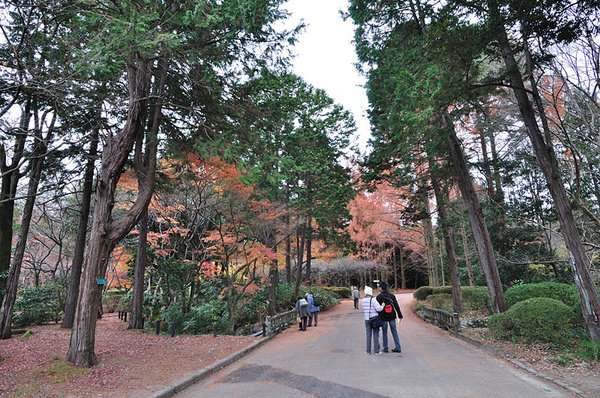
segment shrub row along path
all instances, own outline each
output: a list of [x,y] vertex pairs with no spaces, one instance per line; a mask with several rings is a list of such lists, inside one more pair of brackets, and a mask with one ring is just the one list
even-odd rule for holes
[[560,387],[544,381],[495,357],[451,336],[434,326],[422,322],[409,308],[413,296],[409,293],[397,295],[405,318],[399,325],[402,353],[385,353],[379,356],[365,354],[365,334],[362,310],[355,310],[350,301],[344,301],[333,310],[323,313],[318,326],[301,333],[295,326],[283,332],[273,340],[240,360],[178,394],[177,398],[192,397],[280,397],[284,396],[333,398],[340,397],[364,398],[413,396],[418,397],[570,397],[570,393]]

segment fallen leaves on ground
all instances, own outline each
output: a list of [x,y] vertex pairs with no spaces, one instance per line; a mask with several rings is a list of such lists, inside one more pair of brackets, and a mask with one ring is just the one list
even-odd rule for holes
[[168,386],[178,380],[252,344],[257,339],[251,336],[202,335],[171,337],[146,333],[136,330],[126,330],[126,324],[118,319],[117,314],[105,314],[104,318],[98,321],[95,350],[99,364],[89,369],[77,369],[65,364],[64,360],[68,347],[71,330],[61,329],[59,325],[44,325],[27,328],[32,333],[28,337],[16,335],[11,339],[0,341],[0,395],[14,398],[35,396],[40,398],[72,396],[83,397],[117,397],[144,396]]

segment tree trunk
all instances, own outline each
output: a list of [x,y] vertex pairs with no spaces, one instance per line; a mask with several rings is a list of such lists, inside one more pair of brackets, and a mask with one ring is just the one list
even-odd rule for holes
[[6,285],[6,290],[2,300],[2,306],[0,309],[0,338],[7,339],[11,337],[12,333],[11,329],[14,306],[16,299],[20,273],[23,261],[35,203],[37,196],[37,192],[49,143],[52,140],[56,115],[52,120],[45,138],[42,133],[42,123],[37,118],[37,110],[36,113],[36,131],[35,136],[36,146],[33,152],[31,160],[32,163],[28,186],[27,197],[23,210],[23,214],[14,255]]
[[467,164],[461,144],[451,124],[447,119],[447,115],[445,115],[445,123],[448,130],[448,136],[447,140],[452,160],[457,176],[458,185],[466,208],[470,225],[473,232],[473,235],[491,299],[494,312],[502,312],[506,310],[506,306],[503,295],[503,291],[495,256],[489,232],[485,223],[483,213],[478,201],[469,172]]
[[401,275],[401,289],[403,289],[403,290],[407,289],[406,278],[405,270],[405,266],[402,249],[400,249],[399,254],[400,265]]
[[458,273],[458,264],[455,251],[452,226],[450,224],[446,207],[447,200],[447,196],[442,187],[436,174],[433,162],[430,157],[429,162],[429,169],[431,173],[431,180],[436,199],[441,230],[443,236],[451,281],[454,312],[462,313],[462,298]]
[[144,288],[145,270],[147,262],[147,247],[148,225],[148,212],[146,209],[143,213],[140,219],[138,240],[137,255],[134,269],[133,292],[130,323],[129,321],[128,329],[143,329],[143,302]]
[[289,216],[286,216],[286,231],[287,235],[285,238],[285,260],[286,282],[291,285],[292,279],[291,255],[291,235],[289,232],[290,228],[289,221]]
[[300,285],[302,281],[303,256],[304,252],[304,239],[301,232],[301,228],[299,227],[296,235],[297,239],[297,264],[296,277],[294,289],[294,298],[298,297]]
[[[538,124],[534,107],[529,98],[521,77],[521,72],[514,56],[497,2],[493,0],[488,2],[491,21],[495,23],[495,31],[498,36],[499,48],[506,67],[508,76],[518,103],[520,112],[536,156],[546,180],[558,217],[562,234],[568,249],[573,258],[572,268],[582,305],[583,315],[590,338],[595,341],[600,341],[600,299],[590,273],[590,262],[585,253],[564,185],[562,181],[558,164],[551,141],[545,142],[544,135],[550,137],[550,131],[542,132]],[[542,114],[544,109],[539,109]]]
[[427,192],[424,188],[421,188],[420,200],[423,211],[423,219],[422,219],[424,239],[425,243],[428,267],[429,285],[435,287],[439,286],[439,275],[437,261],[435,237],[433,226],[431,219],[431,213],[429,207],[429,202]]
[[394,289],[397,289],[398,287],[398,281],[397,262],[397,258],[396,251],[397,253],[396,247],[394,247],[393,254],[393,263],[394,283]]
[[495,196],[494,182],[491,170],[487,147],[485,131],[479,127],[479,136],[482,154],[482,165],[487,187],[488,195],[490,199],[494,198]]
[[[87,235],[92,194],[93,194],[93,182],[95,170],[95,165],[99,140],[99,133],[100,127],[97,123],[92,130],[92,134],[90,143],[90,147],[84,173],[84,178],[81,207],[74,254],[71,269],[65,306],[65,312],[62,324],[62,328],[72,328],[75,316],[78,295]],[[101,116],[97,115],[98,119]]]
[[7,152],[11,151],[4,148],[4,143],[0,143],[0,171],[1,175],[0,200],[0,300],[2,300],[6,286],[7,278],[10,268],[13,239],[13,223],[15,206],[14,202],[19,180],[22,176],[20,173],[19,166],[22,160],[29,129],[28,128],[31,118],[31,110],[32,102],[30,98],[25,104],[19,125],[19,134],[16,135],[14,144],[12,150],[12,158],[10,164],[6,160]]
[[468,242],[464,226],[461,226],[461,233],[463,244],[463,253],[465,261],[467,272],[469,282],[469,286],[472,287],[474,286],[474,280],[471,265],[470,257],[468,247]]
[[306,279],[308,286],[312,285],[311,278],[311,269],[312,251],[312,247],[313,231],[311,223],[311,217],[307,215],[307,219],[306,221],[307,225],[306,230]]
[[269,240],[268,245],[275,253],[275,258],[269,268],[269,300],[268,311],[269,315],[275,315],[277,311],[277,297],[276,293],[279,282],[279,278],[277,254],[278,250],[277,249],[277,239],[275,231],[271,230],[269,234]]
[[148,84],[152,62],[136,53],[131,53],[127,63],[129,94],[127,120],[122,130],[116,134],[107,138],[99,173],[96,194],[96,201],[89,243],[87,245],[80,290],[74,325],[72,330],[67,360],[77,366],[89,367],[97,363],[94,351],[96,325],[101,291],[96,279],[104,277],[111,252],[117,244],[131,229],[137,222],[147,207],[154,189],[154,172],[156,165],[156,155],[152,158],[146,174],[153,176],[140,188],[136,202],[120,219],[113,219],[114,197],[117,183],[129,154],[130,154],[137,136],[143,133],[144,125],[144,110],[148,93]]

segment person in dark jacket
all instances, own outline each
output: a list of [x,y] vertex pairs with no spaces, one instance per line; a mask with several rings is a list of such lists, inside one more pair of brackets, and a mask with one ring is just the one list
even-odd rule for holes
[[403,316],[396,298],[394,294],[390,293],[386,282],[381,282],[381,288],[382,292],[375,299],[385,308],[379,313],[379,317],[383,320],[382,330],[383,340],[383,352],[389,352],[388,347],[388,334],[387,336],[388,324],[391,331],[395,343],[395,347],[391,352],[401,352],[401,347],[396,325],[396,319],[398,319],[398,324],[403,317]]

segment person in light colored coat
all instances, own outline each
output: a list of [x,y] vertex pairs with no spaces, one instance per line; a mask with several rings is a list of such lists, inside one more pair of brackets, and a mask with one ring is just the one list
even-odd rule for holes
[[369,319],[378,315],[379,312],[383,310],[383,306],[373,297],[373,291],[371,287],[367,286],[364,289],[365,297],[362,299],[361,303],[364,313],[364,322],[366,333],[366,352],[369,356],[371,353],[371,338],[373,338],[374,352],[376,356],[381,354],[379,342],[379,328],[373,329],[370,324]]
[[308,302],[302,297],[298,297],[295,307],[297,313],[300,318],[299,326],[299,330],[306,331],[307,325],[307,321],[310,311]]

